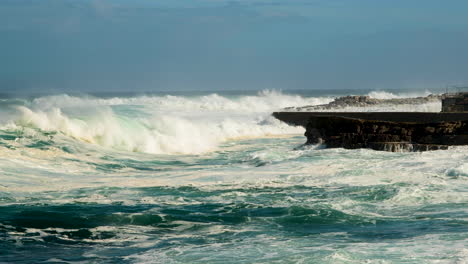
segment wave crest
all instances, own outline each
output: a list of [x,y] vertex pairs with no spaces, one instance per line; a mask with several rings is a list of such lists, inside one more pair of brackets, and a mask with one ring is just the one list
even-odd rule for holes
[[273,136],[302,133],[302,128],[289,126],[271,117],[271,112],[277,110],[286,105],[320,103],[320,98],[305,98],[293,95],[284,95],[278,92],[265,91],[256,96],[246,96],[235,98],[229,98],[214,94],[198,97],[181,97],[175,96],[120,98],[103,99],[88,97],[77,97],[66,95],[42,97],[33,100],[28,106],[16,106],[17,115],[12,121],[17,129],[30,128],[45,131],[54,131],[81,141],[125,151],[141,152],[157,154],[198,154],[215,150],[221,143],[231,139]]

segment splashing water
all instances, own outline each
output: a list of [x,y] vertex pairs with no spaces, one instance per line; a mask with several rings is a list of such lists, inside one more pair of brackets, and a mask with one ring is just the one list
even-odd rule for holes
[[468,147],[455,147],[448,150],[419,153],[394,153],[365,150],[324,149],[319,146],[304,146],[303,128],[292,127],[271,118],[271,112],[287,107],[329,103],[331,97],[310,97],[265,91],[253,96],[226,96],[215,94],[200,96],[147,96],[106,98],[62,95],[39,97],[31,100],[19,99],[3,99],[0,107],[0,262],[39,263],[353,263],[465,263],[468,259],[468,200],[465,194],[468,189]]
[[292,105],[316,104],[329,101],[329,98],[303,98],[299,96],[287,95],[272,91],[264,91],[255,96],[247,96],[236,98],[228,98],[215,94],[200,97],[154,96],[150,97],[146,96],[130,98],[116,98],[104,99],[87,97],[83,98],[65,95],[42,97],[17,107],[13,118],[3,127],[12,130],[22,130],[26,129],[50,132],[56,132],[75,139],[120,150],[158,154],[174,154],[178,153],[197,154],[215,150],[220,143],[233,139],[301,133],[301,129],[288,126],[271,117],[271,112]]

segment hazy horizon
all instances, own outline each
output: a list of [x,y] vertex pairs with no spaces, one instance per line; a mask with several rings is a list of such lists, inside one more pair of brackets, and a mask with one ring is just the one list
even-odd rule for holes
[[406,89],[439,89],[449,85],[468,85],[468,21],[464,12],[468,7],[468,2],[458,0],[447,2],[428,0],[378,2],[367,0],[351,1],[347,0],[335,1],[315,0],[307,1],[218,1],[202,0],[180,1],[66,0],[4,0],[0,4],[0,93],[21,92],[118,92],[187,91],[260,90],[265,89],[288,90],[316,89],[320,90],[355,89],[375,90]]

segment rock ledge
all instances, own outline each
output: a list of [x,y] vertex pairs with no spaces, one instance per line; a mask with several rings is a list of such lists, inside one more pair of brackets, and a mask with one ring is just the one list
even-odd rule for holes
[[366,148],[389,151],[421,151],[445,149],[452,145],[464,145],[468,144],[468,126],[466,121],[460,121],[429,123],[397,122],[369,120],[336,116],[311,116],[307,122],[305,136],[308,138],[306,144],[324,144],[328,147],[333,148],[340,147],[349,149]]

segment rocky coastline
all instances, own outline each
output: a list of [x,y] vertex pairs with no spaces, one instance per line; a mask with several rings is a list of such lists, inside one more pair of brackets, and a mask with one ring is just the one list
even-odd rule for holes
[[352,107],[352,108],[361,107],[365,107],[381,105],[415,105],[441,101],[442,97],[441,95],[431,95],[433,94],[424,97],[404,98],[378,99],[367,96],[347,96],[335,98],[333,101],[327,104],[307,106],[295,107],[288,107],[283,110],[285,111],[310,111],[333,110],[342,109]]
[[468,111],[452,112],[327,112],[320,111],[331,109],[335,110],[347,107],[363,107],[382,104],[420,104],[439,101],[446,105],[445,100],[450,100],[456,103],[456,109],[464,109],[467,95],[465,94],[447,96],[432,95],[425,97],[394,99],[374,99],[367,96],[349,96],[338,98],[326,105],[287,108],[284,112],[272,113],[276,118],[290,124],[303,126],[306,130],[305,135],[307,139],[306,144],[322,144],[329,148],[343,148],[350,149],[365,148],[388,151],[422,151],[446,149],[450,146],[468,145]]

